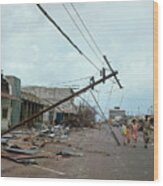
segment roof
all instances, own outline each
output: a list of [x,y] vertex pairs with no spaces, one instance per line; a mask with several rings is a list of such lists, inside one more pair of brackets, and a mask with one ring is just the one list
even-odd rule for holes
[[6,93],[2,92],[1,91],[1,96],[2,98],[6,98],[12,100],[21,100],[16,97]]
[[[28,92],[32,94],[37,95],[41,101],[41,103],[45,106],[50,106],[67,97],[73,94],[73,90],[70,88],[56,88],[33,86],[27,86],[22,88],[23,91]],[[54,109],[59,112],[70,113],[77,113],[76,109],[73,103],[73,99],[71,99],[66,102],[60,105],[58,105],[60,106]]]
[[36,96],[35,95],[28,92],[22,91],[21,92],[21,99],[27,100],[33,102],[41,104],[41,99]]

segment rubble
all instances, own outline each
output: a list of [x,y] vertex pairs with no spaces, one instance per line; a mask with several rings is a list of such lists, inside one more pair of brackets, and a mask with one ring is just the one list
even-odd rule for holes
[[31,154],[29,155],[34,154],[35,154],[39,152],[38,149],[22,149],[15,146],[15,148],[13,145],[12,147],[8,147],[4,148],[4,150],[15,153],[27,154]]
[[34,159],[19,159],[15,161],[18,163],[22,163],[27,165],[28,164],[37,164],[37,161]]
[[5,138],[1,138],[1,144],[6,145],[7,145],[8,141],[9,140]]
[[57,155],[61,155],[63,157],[71,157],[69,156],[82,157],[83,155],[83,153],[77,152],[72,149],[65,149],[57,153]]
[[31,130],[33,131],[28,130],[20,131],[22,130],[16,131],[11,131],[13,132],[5,135],[1,138],[2,150],[1,157],[8,159],[17,163],[28,164],[37,164],[36,159],[41,158],[57,158],[59,154],[63,157],[70,156],[82,156],[82,154],[71,150],[61,150],[61,148],[57,149],[57,151],[53,152],[45,152],[41,150],[47,143],[61,143],[65,144],[67,140],[70,131],[70,127],[63,127],[62,125],[59,125],[49,128],[48,127],[38,131]]

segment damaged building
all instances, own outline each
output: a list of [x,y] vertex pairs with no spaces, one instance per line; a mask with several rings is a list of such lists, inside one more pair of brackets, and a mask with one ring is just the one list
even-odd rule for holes
[[[40,99],[42,100],[42,104],[44,105],[44,108],[46,108],[69,96],[73,94],[73,90],[70,88],[53,88],[34,86],[27,86],[29,87],[24,87],[22,90],[35,95]],[[74,103],[74,99],[72,99],[51,110],[43,114],[43,122],[46,124],[54,124],[54,123],[58,124],[63,122],[64,121],[70,120],[75,117],[75,116],[77,113],[77,108]]]
[[2,131],[6,130],[12,126],[16,124],[20,121],[20,111],[21,107],[20,92],[20,79],[14,76],[4,76],[2,73],[1,75],[1,127]]
[[[40,99],[35,95],[28,92],[22,91],[21,92],[21,121],[22,121],[28,118],[34,114],[37,113],[43,109],[44,107],[41,99]],[[40,125],[43,121],[43,116],[39,116],[39,117],[35,119],[31,122],[31,126],[38,125],[36,124]]]

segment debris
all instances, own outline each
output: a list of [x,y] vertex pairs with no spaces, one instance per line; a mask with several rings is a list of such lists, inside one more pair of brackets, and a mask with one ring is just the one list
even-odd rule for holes
[[49,134],[48,137],[53,138],[55,137],[55,133],[51,133],[53,134]]
[[90,150],[86,150],[87,153],[92,153],[99,154],[103,154],[107,156],[109,156],[111,155],[107,152],[95,150],[91,151]]
[[2,150],[1,155],[2,158],[8,159],[17,163],[30,164],[37,164],[37,163],[35,159],[46,158],[55,158],[55,156],[51,153],[44,152],[37,154],[32,155],[26,154],[10,153],[6,151]]
[[41,130],[40,134],[45,133],[49,133],[49,129],[45,129]]
[[46,146],[44,145],[46,144],[50,141],[44,138],[34,138],[32,141],[32,145],[37,146],[39,148]]
[[30,164],[37,164],[36,160],[34,159],[18,159],[14,161],[18,162],[17,163]]
[[10,147],[12,148],[15,147],[13,148],[24,149],[36,149],[37,147],[32,145],[31,142],[25,142],[18,140],[10,140],[10,142],[9,140],[7,144],[9,148]]
[[68,135],[63,134],[61,137],[60,135],[61,139],[65,139],[68,138]]
[[57,155],[62,155],[64,157],[71,157],[69,156],[82,157],[83,155],[83,153],[76,152],[73,150],[67,149],[65,149],[57,153]]
[[7,145],[8,141],[8,139],[6,138],[1,138],[1,144]]
[[6,134],[2,136],[4,137],[2,138],[9,139],[10,139],[14,137],[12,134]]
[[38,153],[38,149],[22,149],[14,147],[7,147],[5,148],[4,149],[4,150],[15,153],[29,154],[33,154]]

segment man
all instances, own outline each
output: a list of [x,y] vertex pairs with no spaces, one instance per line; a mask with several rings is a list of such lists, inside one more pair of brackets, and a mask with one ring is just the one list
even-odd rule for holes
[[143,134],[144,144],[144,148],[148,148],[148,145],[150,138],[151,129],[150,124],[150,120],[149,122],[150,119],[148,115],[146,115],[145,118],[145,120],[143,128]]

